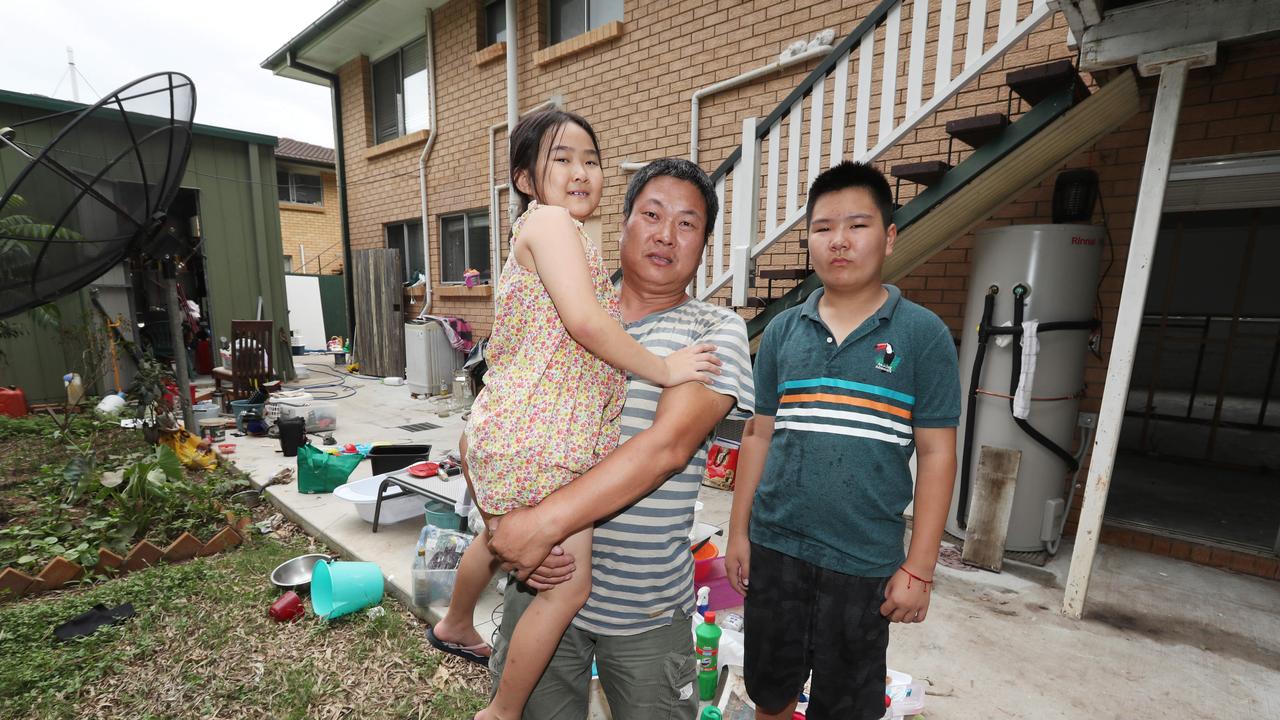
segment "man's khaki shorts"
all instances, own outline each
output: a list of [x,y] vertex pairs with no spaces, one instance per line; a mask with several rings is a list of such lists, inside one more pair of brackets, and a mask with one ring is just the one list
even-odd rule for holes
[[[572,626],[566,632],[551,661],[525,707],[523,720],[584,720],[587,716],[593,654],[613,720],[690,720],[696,716],[698,703],[694,651],[689,617],[677,612],[670,625],[635,635],[611,636],[590,633]],[[490,665],[496,689],[505,659],[508,644],[517,622],[537,593],[511,578],[504,599],[502,622]]]

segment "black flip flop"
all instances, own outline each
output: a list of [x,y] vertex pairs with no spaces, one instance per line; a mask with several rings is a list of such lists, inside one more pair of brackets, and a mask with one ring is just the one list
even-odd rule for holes
[[428,627],[426,631],[426,638],[431,646],[443,652],[457,656],[488,668],[490,658],[475,651],[489,646],[484,643],[471,646],[465,646],[441,640],[436,637],[432,627]]
[[136,613],[131,603],[125,603],[113,608],[108,608],[102,604],[98,604],[89,610],[57,626],[54,630],[54,637],[61,641],[67,641],[92,635],[101,627],[115,625],[135,616]]

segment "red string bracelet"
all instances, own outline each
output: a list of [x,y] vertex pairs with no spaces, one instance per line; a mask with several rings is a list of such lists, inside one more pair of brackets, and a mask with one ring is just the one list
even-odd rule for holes
[[907,574],[909,578],[907,587],[910,589],[912,579],[916,580],[926,585],[926,593],[928,590],[928,586],[933,584],[933,580],[926,580],[914,574],[903,565],[899,567],[903,572]]

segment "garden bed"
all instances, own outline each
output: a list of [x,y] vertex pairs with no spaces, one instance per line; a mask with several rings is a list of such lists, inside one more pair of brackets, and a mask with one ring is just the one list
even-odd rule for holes
[[[279,593],[267,580],[272,567],[293,556],[325,550],[286,524],[272,535],[253,538],[238,552],[176,565],[162,565],[96,585],[59,591],[0,606],[0,716],[40,720],[88,717],[125,717],[206,718],[210,717],[468,719],[484,705],[490,683],[485,669],[431,649],[423,635],[424,627],[393,599],[384,598],[378,618],[360,612],[326,624],[309,613],[303,620],[284,624],[274,622],[265,611]],[[54,643],[52,627],[100,603],[111,606],[132,602],[138,616],[77,641]]]
[[229,502],[230,495],[249,486],[247,478],[227,462],[208,470],[184,467],[170,448],[146,442],[140,430],[121,428],[118,421],[86,414],[73,416],[32,416],[20,419],[0,418],[0,571],[18,572],[29,578],[44,574],[49,579],[31,589],[47,589],[84,575],[103,575],[153,564],[163,558],[178,560],[215,552],[240,540],[227,534],[229,515],[233,525],[241,509]]

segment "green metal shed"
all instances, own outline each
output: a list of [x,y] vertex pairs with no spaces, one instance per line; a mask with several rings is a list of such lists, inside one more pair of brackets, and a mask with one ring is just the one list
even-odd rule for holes
[[[261,318],[275,321],[276,333],[274,355],[278,371],[287,377],[293,376],[281,242],[274,152],[277,137],[197,124],[193,127],[193,144],[178,200],[192,207],[191,233],[200,240],[201,280],[191,279],[200,288],[202,313],[207,317],[212,340],[230,336],[232,320],[257,319],[261,302]],[[30,402],[53,401],[65,395],[61,375],[77,366],[82,349],[54,329],[41,328],[21,314],[13,319],[28,329],[23,337],[0,342],[6,360],[0,364],[0,386],[16,385],[26,392]],[[80,103],[0,90],[0,128],[87,107]],[[146,319],[146,308],[134,308],[126,300],[138,292],[127,273],[113,270],[96,283],[108,296],[113,289],[125,303],[108,304],[108,311],[131,315],[123,329],[135,337]],[[23,125],[15,141],[33,151],[45,145],[72,116],[65,115]],[[87,289],[58,301],[64,323],[93,322]],[[16,152],[0,152],[0,188],[6,188],[26,162]],[[74,152],[95,155],[91,134],[80,138]],[[97,393],[112,390],[99,384]],[[85,378],[86,385],[103,378]]]

